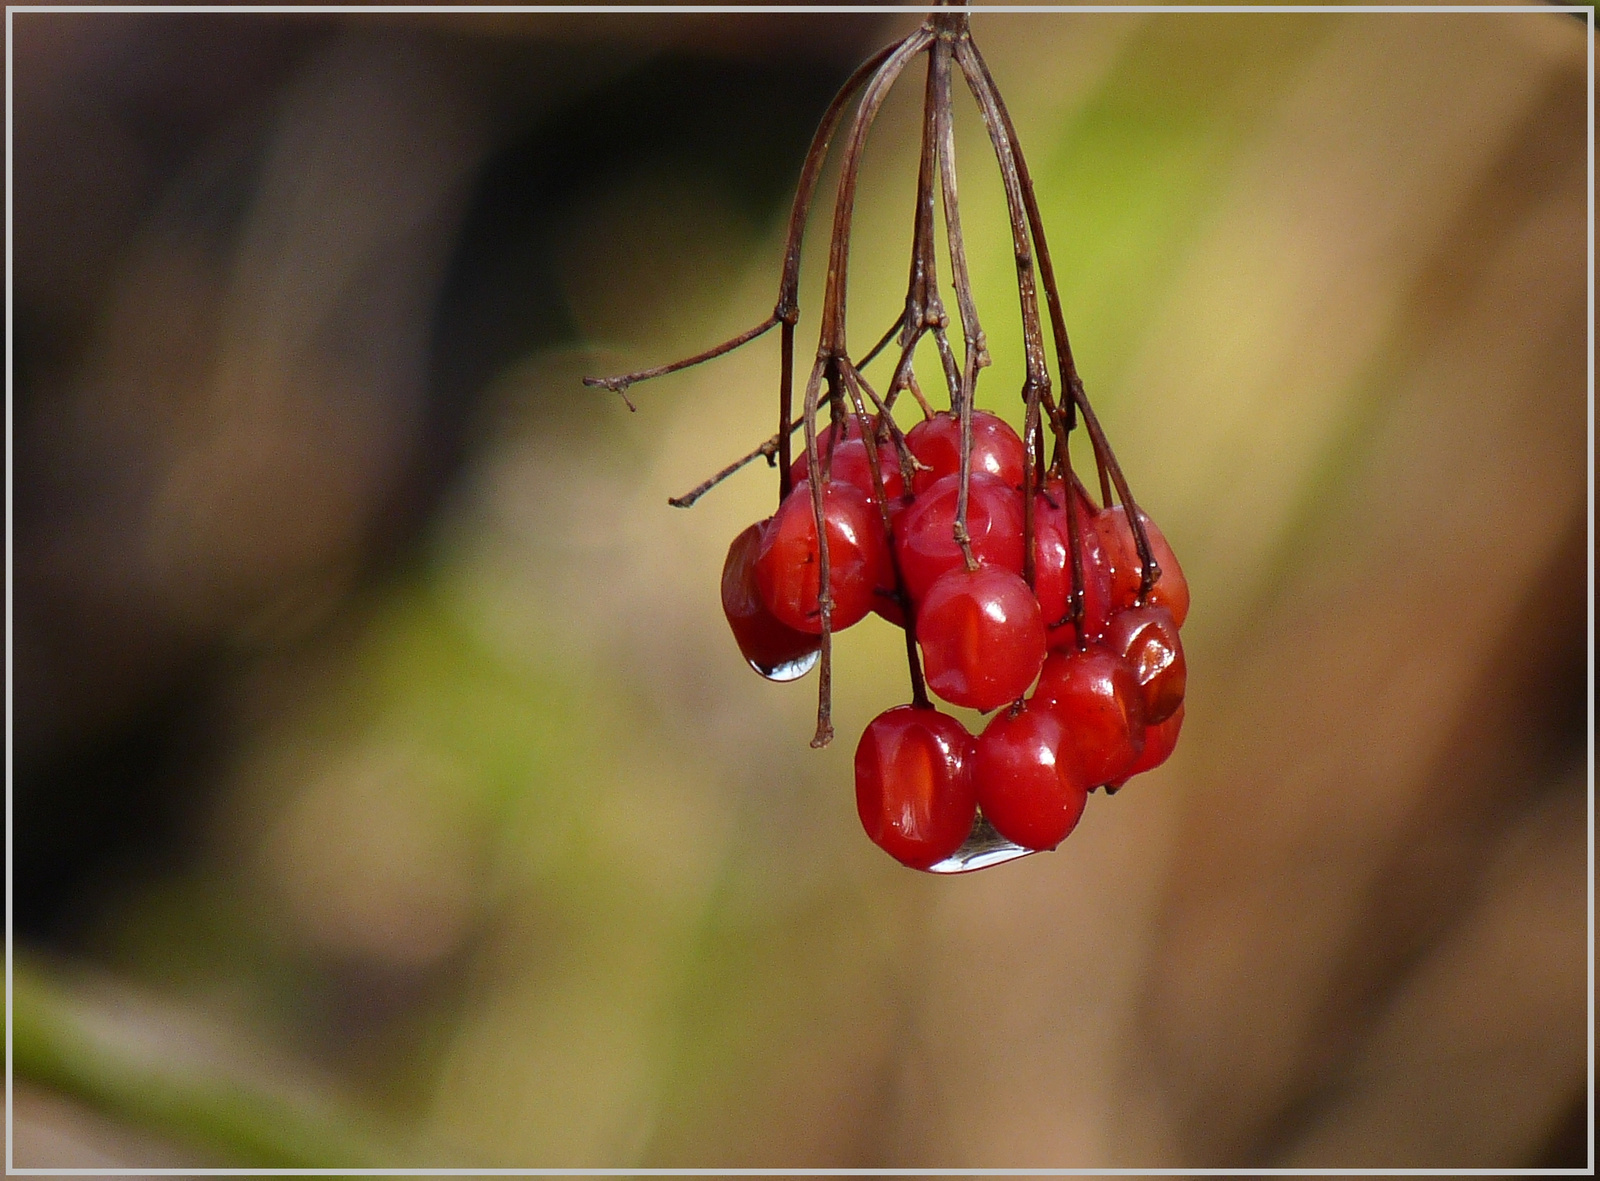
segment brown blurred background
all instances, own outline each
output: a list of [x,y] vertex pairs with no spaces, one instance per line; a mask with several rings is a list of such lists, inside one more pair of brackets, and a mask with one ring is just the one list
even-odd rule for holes
[[[1029,150],[1083,374],[1140,500],[1171,539],[1193,586],[1187,728],[1172,763],[1092,806],[1062,850],[963,878],[930,878],[892,864],[858,831],[849,760],[865,721],[907,695],[897,633],[871,619],[838,641],[835,746],[808,751],[814,681],[770,686],[745,669],[718,613],[717,576],[728,539],[771,506],[776,481],[758,464],[684,514],[665,504],[770,432],[776,340],[637,390],[637,415],[578,379],[672,359],[754,324],[771,309],[789,197],[814,121],[851,67],[916,17],[14,15],[15,1165],[894,1166],[1580,1166],[1588,1159],[1587,787],[1585,29],[1568,15],[1514,15],[976,15],[973,24]],[[863,174],[851,287],[852,341],[875,341],[904,301],[921,66],[885,108]],[[968,244],[995,361],[979,400],[1017,420],[1022,364],[1002,199],[975,115],[958,123]],[[806,312],[819,294],[824,199],[807,256]]]

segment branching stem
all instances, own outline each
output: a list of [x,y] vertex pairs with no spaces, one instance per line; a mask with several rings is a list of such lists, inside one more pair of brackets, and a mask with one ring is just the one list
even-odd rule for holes
[[954,41],[953,52],[976,102],[999,164],[1012,232],[1024,342],[1025,376],[1023,391],[1025,410],[1023,438],[1025,450],[1023,494],[1024,533],[1023,574],[1030,587],[1035,583],[1035,492],[1038,486],[1043,457],[1037,444],[1041,399],[1048,396],[1050,384],[1035,284],[1033,258],[1021,181],[1003,116],[991,83],[978,62],[969,34],[965,31]]
[[[862,440],[905,631],[913,705],[930,705],[918,654],[914,609],[895,549],[880,448],[892,440],[908,496],[919,465],[891,412],[901,391],[909,391],[927,419],[934,416],[914,373],[914,354],[923,337],[932,335],[953,411],[959,418],[959,489],[953,533],[967,569],[978,569],[968,529],[977,374],[991,361],[973,292],[962,230],[952,106],[952,72],[957,67],[976,104],[1001,174],[1013,247],[1024,350],[1023,576],[1035,585],[1037,501],[1051,497],[1046,477],[1060,477],[1071,568],[1067,616],[1052,627],[1072,622],[1079,646],[1084,646],[1085,572],[1080,504],[1093,504],[1073,468],[1069,439],[1080,414],[1093,446],[1103,509],[1113,505],[1113,490],[1127,513],[1142,565],[1139,598],[1143,601],[1160,575],[1140,513],[1082,386],[1072,354],[1039,207],[1014,124],[972,36],[965,8],[940,6],[919,29],[874,54],[847,79],[824,113],[804,159],[790,213],[777,301],[769,318],[731,339],[684,360],[613,377],[584,379],[585,384],[613,390],[633,409],[629,386],[714,359],[780,326],[779,417],[775,435],[671,504],[684,508],[759,456],[778,466],[780,503],[792,493],[792,433],[803,430],[806,474],[816,545],[819,670],[816,747],[830,742],[833,614],[827,490],[834,448],[847,438],[852,418]],[[857,364],[848,353],[846,308],[854,209],[865,143],[887,97],[913,57],[928,54],[911,256],[904,311]],[[855,103],[841,153],[816,354],[795,416],[794,374],[801,254],[808,216],[833,139]],[[941,199],[956,307],[961,322],[963,355],[957,363],[939,287],[936,204]],[[860,371],[893,343],[899,355],[881,398]],[[1060,402],[1053,396],[1038,287],[1043,286],[1063,393]],[[831,426],[824,455],[819,449],[818,415],[826,398]],[[1055,445],[1047,466],[1047,425]]]
[[1072,402],[1083,414],[1101,473],[1104,506],[1110,507],[1110,490],[1105,479],[1108,470],[1126,511],[1142,563],[1139,599],[1142,603],[1160,575],[1140,515],[1117,460],[1092,409],[1075,366],[1037,200],[1012,121],[985,62],[970,38],[966,43],[972,65],[991,98],[1016,166],[1027,219],[1038,249],[1040,272],[1045,288],[1059,365]]
[[893,47],[873,73],[861,96],[841,159],[817,358],[807,385],[805,409],[809,475],[818,553],[820,634],[818,723],[811,745],[819,748],[832,740],[831,707],[831,568],[822,490],[823,473],[815,444],[815,418],[822,381],[828,381],[830,401],[838,405],[842,366],[848,364],[845,309],[848,280],[848,260],[855,194],[867,134],[892,86],[910,60],[927,47],[932,35],[923,27]]

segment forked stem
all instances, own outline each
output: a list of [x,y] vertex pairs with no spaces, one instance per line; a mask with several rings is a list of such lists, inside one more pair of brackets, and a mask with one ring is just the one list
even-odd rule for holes
[[816,530],[819,560],[818,605],[820,621],[819,658],[819,699],[816,730],[810,745],[816,749],[828,745],[833,735],[831,720],[831,627],[830,558],[825,526],[822,477],[823,468],[818,456],[816,422],[819,395],[826,367],[824,359],[819,357],[807,382],[803,422],[806,438],[809,490]]
[[[765,458],[772,464],[780,449],[780,437],[774,435],[754,449],[725,467],[687,493],[677,497],[669,497],[668,504],[678,508],[690,508],[703,496],[726,479],[758,458]],[[801,425],[796,421],[791,427],[791,433]]]
[[978,370],[991,363],[971,286],[960,213],[951,91],[951,37],[966,30],[965,16],[956,21],[946,18],[947,30],[933,50],[930,66],[934,77],[934,103],[941,189],[952,275],[964,340],[964,362],[960,393],[961,402],[973,401]]
[[867,134],[892,86],[910,60],[925,49],[932,39],[932,33],[923,26],[893,48],[866,86],[857,109],[841,160],[841,170],[837,191],[818,355],[847,356],[846,323],[845,316],[849,254],[855,197],[862,154]]
[[972,435],[972,417],[978,368],[989,363],[972,293],[960,218],[951,103],[951,75],[952,39],[967,33],[966,15],[936,17],[941,34],[930,53],[929,78],[930,117],[934,133],[953,282],[963,331],[964,363],[959,385],[951,391],[951,407],[957,413],[959,425],[958,493],[953,535],[969,573],[979,568],[972,548],[969,527]]
[[948,321],[939,293],[937,278],[937,253],[934,228],[936,147],[933,56],[938,46],[936,41],[931,51],[926,85],[910,270],[900,341],[901,357],[888,393],[892,397],[910,374],[913,354],[922,337],[930,332],[934,335],[950,396],[955,398],[960,377],[945,332]]
[[620,395],[631,412],[638,408],[627,395],[627,389],[633,384],[689,368],[726,354],[759,337],[779,323],[779,317],[774,313],[761,323],[730,339],[702,352],[681,360],[626,374],[607,377],[584,376],[583,385],[608,389]]
[[[908,493],[918,466],[891,411],[900,392],[909,390],[927,418],[934,415],[918,384],[912,361],[922,337],[932,334],[959,429],[959,491],[953,532],[968,570],[978,569],[969,534],[975,392],[979,371],[991,363],[972,288],[961,224],[952,105],[952,69],[958,66],[983,120],[1001,175],[1013,245],[1024,349],[1023,574],[1031,588],[1035,583],[1037,503],[1050,470],[1059,471],[1065,493],[1071,588],[1067,614],[1080,647],[1084,645],[1085,568],[1078,504],[1092,503],[1073,469],[1069,436],[1081,413],[1093,447],[1104,507],[1111,506],[1113,485],[1128,516],[1142,564],[1140,602],[1161,575],[1123,473],[1090,406],[1073,359],[1036,197],[1011,117],[977,48],[964,9],[940,7],[919,29],[874,54],[851,75],[827,108],[808,148],[791,208],[777,301],[769,318],[729,340],[684,360],[609,378],[584,378],[585,384],[614,390],[633,408],[626,390],[635,383],[675,372],[725,354],[780,326],[779,430],[771,438],[671,504],[685,508],[758,456],[778,464],[780,503],[791,494],[791,435],[803,429],[809,497],[816,540],[819,676],[815,747],[831,741],[831,656],[834,607],[826,495],[833,450],[847,436],[851,418],[858,425],[903,620],[914,705],[930,707],[917,649],[915,614],[895,548],[879,447],[892,439]],[[846,334],[849,260],[855,201],[865,143],[887,96],[914,56],[928,54],[912,250],[904,311],[858,365],[850,359]],[[801,252],[807,219],[832,141],[853,101],[856,105],[841,154],[816,355],[804,390],[798,422],[794,414],[794,364]],[[957,364],[937,278],[936,203],[940,196],[964,352]],[[899,356],[881,399],[859,371],[894,341]],[[1053,394],[1037,291],[1042,283],[1064,394],[1059,405]],[[819,449],[818,414],[825,396],[831,414],[826,456]],[[1046,422],[1055,440],[1054,454],[1046,465]]]
[[1035,494],[1042,471],[1042,455],[1038,443],[1041,399],[1048,396],[1050,384],[1034,277],[1033,258],[1021,182],[1012,147],[1003,125],[1003,116],[989,81],[979,67],[968,31],[955,38],[952,50],[978,106],[999,165],[1012,232],[1023,333],[1025,364],[1024,400],[1025,412],[1023,437],[1025,454],[1023,494],[1024,532],[1023,575],[1031,588],[1035,579]]
[[609,389],[619,394],[631,412],[637,408],[626,392],[632,384],[686,369],[716,358],[747,344],[780,323],[784,326],[780,367],[780,420],[777,434],[780,450],[780,504],[789,492],[789,448],[793,363],[793,333],[799,314],[798,293],[802,246],[808,214],[832,138],[853,95],[904,42],[897,42],[879,50],[854,70],[827,107],[810,144],[792,202],[777,301],[771,315],[756,326],[702,352],[676,362],[611,377],[583,377],[584,385]]
[[830,400],[839,403],[840,362],[848,364],[845,315],[849,249],[855,194],[867,134],[892,86],[910,60],[927,47],[933,36],[926,28],[920,28],[892,48],[874,72],[859,101],[841,160],[817,357],[806,391],[805,413],[812,506],[818,551],[820,637],[818,721],[811,746],[822,747],[832,740],[831,707],[831,566],[822,493],[822,471],[815,444],[815,419],[822,380],[828,380]]
[[876,396],[847,359],[839,358],[837,363],[851,397],[864,439],[872,439],[866,449],[874,496],[886,540],[894,586],[893,592],[902,614],[913,704],[921,708],[930,707],[917,650],[915,612],[901,571],[899,558],[894,545],[888,499],[877,454],[876,440],[871,434],[867,411],[862,396],[863,389],[876,401]]
[[1090,404],[1074,361],[1038,204],[1014,125],[980,51],[968,40],[970,59],[992,100],[1013,156],[1027,218],[1038,251],[1039,267],[1051,319],[1059,366],[1073,404],[1082,412],[1100,468],[1104,507],[1110,507],[1111,499],[1106,477],[1108,470],[1126,511],[1141,561],[1141,582],[1138,601],[1143,602],[1160,575],[1143,523],[1117,459]]

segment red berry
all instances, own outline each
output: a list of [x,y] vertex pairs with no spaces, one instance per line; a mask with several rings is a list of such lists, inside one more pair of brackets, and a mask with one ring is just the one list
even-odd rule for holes
[[986,712],[1021,696],[1033,682],[1045,658],[1045,629],[1035,597],[1021,577],[998,566],[981,566],[972,572],[959,565],[936,580],[925,595],[917,614],[917,635],[922,648],[927,685],[941,697],[954,704]]
[[1090,784],[1078,765],[1068,729],[1052,709],[1028,707],[1019,712],[1003,711],[992,720],[976,743],[974,772],[978,801],[985,817],[1002,836],[1027,849],[1054,849],[1074,828],[1084,809]]
[[[899,596],[896,592],[896,573],[891,555],[891,546],[885,545],[884,550],[884,567],[874,599],[873,612],[897,627],[905,627],[905,617]],[[887,508],[890,525],[889,537],[893,537],[900,517],[913,502],[913,498],[907,493],[889,497]]]
[[[1061,481],[1055,479],[1035,500],[1035,590],[1048,631],[1049,647],[1076,645],[1077,639],[1073,626],[1067,621],[1072,587],[1067,511],[1061,493]],[[1110,612],[1110,580],[1092,510],[1076,494],[1072,497],[1077,515],[1083,582],[1083,623],[1086,636],[1092,640],[1102,634]]]
[[1125,778],[1143,749],[1145,740],[1144,708],[1141,689],[1129,664],[1098,644],[1085,649],[1054,650],[1046,659],[1030,706],[1051,708],[1066,725],[1081,768],[1089,785],[1100,785]]
[[905,617],[898,596],[888,590],[887,586],[882,586],[876,589],[872,612],[896,627],[905,628]]
[[975,819],[976,797],[972,777],[972,737],[957,720],[934,709],[904,705],[883,712],[868,725],[858,745],[854,764],[858,810],[865,832],[874,842],[905,865],[924,870],[952,854],[965,841]]
[[1132,669],[1142,691],[1146,724],[1154,726],[1166,721],[1182,704],[1186,688],[1186,665],[1177,624],[1168,610],[1160,606],[1132,607],[1113,616],[1108,625],[1103,641],[1106,647],[1124,659]]
[[[861,439],[852,419],[846,419],[847,428],[842,434],[839,442],[833,445],[829,470],[831,479],[852,484],[871,499],[875,491],[865,443]],[[898,499],[904,492],[905,487],[897,450],[892,441],[885,441],[878,445],[878,462],[886,496]],[[803,450],[790,466],[792,485],[809,478],[808,453]],[[818,435],[819,456],[827,463],[829,455],[829,440],[833,433],[831,425]]]
[[815,664],[819,649],[818,637],[799,632],[776,619],[763,603],[756,585],[754,567],[763,534],[771,522],[770,518],[743,530],[730,545],[722,574],[721,595],[724,612],[741,652],[756,671],[771,680],[788,681],[802,676]]
[[[959,493],[959,474],[936,481],[894,520],[894,536],[899,567],[914,604],[920,602],[933,582],[947,571],[965,563],[953,532]],[[987,474],[973,473],[969,490],[968,531],[974,555],[980,564],[997,566],[1021,574],[1023,561],[1021,496],[1013,489]]]
[[[1115,505],[1102,510],[1096,518],[1096,527],[1109,570],[1113,612],[1135,605],[1142,577],[1142,565],[1125,506]],[[1158,527],[1140,510],[1139,517],[1145,528],[1153,556],[1161,572],[1147,599],[1147,603],[1167,608],[1180,628],[1186,619],[1190,603],[1189,587],[1175,555]]]
[[[974,409],[972,416],[971,472],[988,474],[1015,489],[1023,484],[1024,447],[1016,432],[1003,420],[991,413]],[[913,479],[913,492],[920,494],[943,477],[960,472],[960,419],[954,412],[937,412],[907,433],[907,444],[912,453],[928,470],[918,470]]]
[[886,546],[884,567],[880,577],[879,585],[875,590],[872,612],[896,627],[905,628],[906,620],[899,596],[894,589],[895,572],[887,556],[888,551]]
[[1184,706],[1180,706],[1165,722],[1146,728],[1143,751],[1121,781],[1108,785],[1113,790],[1121,787],[1127,779],[1159,766],[1167,760],[1175,748],[1184,717]]
[[[857,422],[853,414],[846,414],[839,421],[837,425],[831,421],[817,432],[816,437],[820,455],[825,458],[836,435],[839,442],[858,437]],[[809,477],[805,459],[806,451],[803,446],[798,456],[791,464],[792,483]],[[798,437],[803,439],[803,434]]]
[[[755,565],[756,583],[763,603],[780,623],[809,634],[820,634],[821,622],[818,596],[820,583],[818,546],[809,481],[797,482],[764,532]],[[859,490],[847,483],[831,482],[823,487],[823,503],[829,546],[832,631],[841,631],[862,619],[873,608],[875,588],[881,585],[888,565],[882,522],[878,511]]]

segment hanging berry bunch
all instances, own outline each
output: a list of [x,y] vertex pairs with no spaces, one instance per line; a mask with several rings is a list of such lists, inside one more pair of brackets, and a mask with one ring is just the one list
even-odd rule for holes
[[[759,455],[779,470],[778,511],[734,538],[721,576],[723,608],[740,650],[756,672],[776,681],[792,680],[821,664],[815,747],[831,741],[831,636],[874,613],[904,629],[912,700],[873,719],[854,756],[858,812],[869,837],[905,865],[940,872],[971,870],[1055,846],[1071,832],[1096,786],[1109,792],[1170,756],[1182,724],[1186,669],[1179,633],[1190,597],[1178,564],[1155,525],[1138,509],[1076,373],[1037,202],[1011,119],[960,9],[948,9],[870,58],[849,78],[824,115],[803,166],[791,214],[777,304],[763,323],[697,356],[631,374],[585,381],[626,395],[629,385],[718,357],[777,327],[781,338],[777,433],[672,505],[685,507]],[[846,288],[856,187],[866,135],[893,85],[919,55],[928,61],[909,285],[903,314],[857,363],[846,345]],[[951,92],[957,70],[978,105],[1003,181],[1015,254],[1025,362],[1023,433],[974,405],[978,374],[991,361],[971,289],[960,219]],[[829,147],[853,101],[836,196],[818,350],[796,416],[793,396],[800,257],[806,220]],[[935,201],[940,198],[963,353],[957,358],[937,277]],[[950,409],[935,412],[917,382],[912,359],[924,336],[934,343]],[[1098,477],[1098,502],[1073,471],[1068,440],[1080,421],[1088,433]],[[978,736],[931,704],[928,691],[955,705],[997,712]],[[880,395],[860,372],[893,342],[899,357]],[[1063,397],[1053,396],[1037,286],[1044,290]],[[917,401],[924,420],[904,433],[890,412],[903,393]],[[803,454],[791,458],[792,434],[804,432]]]

